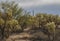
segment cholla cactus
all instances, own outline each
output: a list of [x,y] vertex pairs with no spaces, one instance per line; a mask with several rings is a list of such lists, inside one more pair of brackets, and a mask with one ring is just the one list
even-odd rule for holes
[[13,19],[9,20],[7,20],[6,24],[10,29],[11,30],[15,30],[13,31],[18,30],[18,28],[21,29],[21,27],[19,25],[17,20]]
[[50,33],[53,32],[55,32],[55,28],[56,26],[54,22],[49,22],[51,23],[47,23],[46,26],[46,27]]
[[55,39],[55,30],[56,26],[54,22],[51,22],[46,24],[46,29],[48,30],[48,34],[47,32],[49,39],[52,34],[53,38],[52,41],[56,40]]

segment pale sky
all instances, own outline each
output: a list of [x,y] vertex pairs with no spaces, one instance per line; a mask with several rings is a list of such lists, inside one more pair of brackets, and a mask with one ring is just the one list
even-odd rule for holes
[[[60,14],[60,0],[8,0],[11,1],[16,1],[19,5],[20,6],[24,9],[29,10],[27,11],[32,11],[34,8],[35,12],[36,12],[49,13],[54,13],[52,14],[56,13],[54,14]],[[1,1],[6,1],[4,0],[0,0]]]
[[44,5],[55,4],[60,4],[60,0],[22,0],[21,2],[21,0],[17,2],[19,2],[19,6],[20,5],[23,7],[30,7],[35,6]]
[[[48,5],[48,4],[60,4],[60,0],[12,0],[12,1],[15,1],[18,2],[20,6],[22,6],[22,7],[31,7],[31,6]],[[8,0],[11,1],[11,0]],[[3,0],[2,0],[3,1]],[[4,1],[5,1],[5,0]]]

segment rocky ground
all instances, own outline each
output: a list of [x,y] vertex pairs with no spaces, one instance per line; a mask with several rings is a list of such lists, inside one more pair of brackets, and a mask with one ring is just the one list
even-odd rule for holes
[[[6,41],[42,41],[48,37],[45,35],[40,31],[32,31],[34,30],[28,31],[25,29],[25,31],[21,33],[17,34],[14,34],[10,36],[9,37]],[[40,39],[40,37],[41,37],[41,38]]]

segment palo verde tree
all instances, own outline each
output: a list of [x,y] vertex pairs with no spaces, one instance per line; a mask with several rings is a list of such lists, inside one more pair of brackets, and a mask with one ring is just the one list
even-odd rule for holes
[[[20,17],[20,15],[22,11],[22,9],[20,8],[18,8],[18,4],[17,4],[14,2],[2,2],[1,5],[2,8],[0,9],[3,9],[4,13],[3,11],[4,15],[3,13],[2,17],[2,19],[0,15],[0,23],[1,29],[2,29],[4,30],[1,30],[2,35],[3,39],[4,37],[7,38],[9,37],[10,32],[22,31],[21,30],[21,28],[18,22],[18,20],[16,20],[19,15]],[[4,24],[4,28],[3,27]],[[4,20],[3,21],[3,19],[4,19]],[[4,35],[3,36],[3,34],[4,34]]]
[[15,32],[19,30],[20,32],[21,28],[17,20],[13,18],[12,14],[12,10],[11,9],[7,9],[6,12],[6,18],[7,16],[5,23],[6,23],[5,26],[6,31],[5,31],[6,33],[7,31],[6,36],[8,32],[8,35],[8,37],[10,32]]
[[22,15],[23,9],[17,5],[19,4],[14,1],[8,2],[10,1],[5,1],[7,2],[1,2],[0,5],[2,10],[3,8],[4,13],[7,9],[8,8],[10,8],[12,10],[12,14],[13,18],[17,19],[18,17]]

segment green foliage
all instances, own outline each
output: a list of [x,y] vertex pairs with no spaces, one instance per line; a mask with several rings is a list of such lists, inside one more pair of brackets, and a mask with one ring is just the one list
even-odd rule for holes
[[[6,11],[9,11],[9,12],[7,12],[7,13],[10,13],[11,14],[12,13],[12,16],[15,18],[16,18],[16,20],[19,15],[22,15],[23,9],[21,7],[18,7],[18,3],[15,2],[13,1],[12,2],[6,1],[6,2],[1,2],[1,6],[5,13],[6,13]],[[6,9],[10,9],[10,11]],[[12,12],[10,12],[11,10]]]
[[2,2],[1,5],[2,8],[0,8],[4,10],[4,14],[3,15],[0,10],[0,14],[0,27],[2,39],[7,38],[8,38],[10,33],[13,32],[19,31],[20,33],[21,29],[20,25],[18,21],[17,19],[16,21],[18,15],[19,16],[21,14],[22,10],[22,8],[18,8],[18,4],[14,2]]
[[0,25],[3,25],[4,23],[4,21],[1,17],[0,19]]

